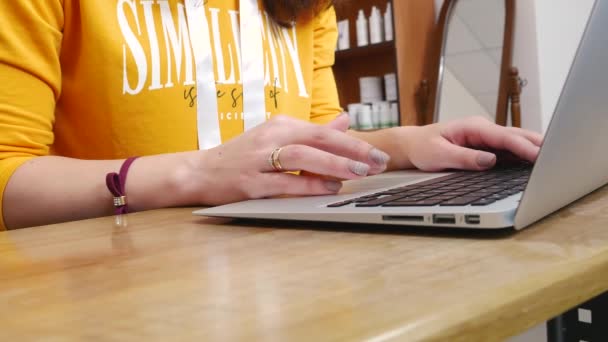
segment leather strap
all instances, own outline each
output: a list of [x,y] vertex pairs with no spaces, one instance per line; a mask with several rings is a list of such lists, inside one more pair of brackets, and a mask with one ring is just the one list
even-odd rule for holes
[[106,184],[109,190],[112,194],[114,196],[113,201],[115,208],[115,214],[119,215],[128,213],[128,209],[125,190],[128,171],[131,165],[138,157],[132,157],[125,160],[120,169],[119,173],[108,173],[106,176]]

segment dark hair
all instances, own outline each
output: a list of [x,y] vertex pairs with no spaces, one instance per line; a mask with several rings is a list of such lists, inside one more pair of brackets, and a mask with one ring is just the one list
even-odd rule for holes
[[263,0],[264,7],[267,13],[278,23],[283,26],[291,26],[298,19],[307,14],[316,14],[334,4],[334,0]]

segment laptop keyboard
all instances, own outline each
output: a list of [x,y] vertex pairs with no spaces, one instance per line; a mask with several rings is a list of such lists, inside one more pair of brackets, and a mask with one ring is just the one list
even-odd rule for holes
[[331,204],[326,207],[335,208],[354,204],[357,207],[415,207],[444,206],[485,206],[519,193],[524,190],[529,178],[532,168],[532,164],[522,164],[514,166],[495,168],[485,172],[458,171],[449,175],[410,185],[399,187],[349,200]]

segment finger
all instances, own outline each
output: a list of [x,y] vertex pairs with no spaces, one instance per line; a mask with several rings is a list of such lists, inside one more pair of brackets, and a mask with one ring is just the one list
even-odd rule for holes
[[509,127],[509,128],[512,132],[521,136],[527,139],[535,145],[540,147],[542,144],[544,139],[542,135],[536,132],[527,130],[521,128],[513,127]]
[[[367,176],[370,170],[370,166],[368,164],[342,157],[305,145],[289,145],[282,148],[277,158],[282,168],[286,171],[305,171],[316,174],[343,179],[354,179]],[[271,167],[268,171],[275,171]]]
[[512,153],[518,157],[531,162],[535,161],[539,153],[540,147],[526,138],[518,134],[513,133],[513,131],[500,126],[494,126],[487,129],[484,129],[480,132],[480,136],[485,146],[496,149],[500,149],[508,151]]
[[282,195],[307,196],[316,195],[329,195],[336,194],[342,187],[342,183],[335,180],[328,180],[317,177],[298,176],[292,174],[274,173],[261,174],[260,183],[262,190],[262,197],[270,197]]
[[[532,162],[536,161],[540,147],[524,136],[522,131],[511,128],[501,126],[494,124],[468,124],[453,132],[455,136],[459,136],[461,140],[468,142],[460,145],[467,145],[482,148],[487,148],[497,150],[504,150],[512,153],[517,157]],[[535,139],[533,135],[527,135]]]
[[454,169],[477,170],[479,171],[491,168],[496,164],[496,155],[486,151],[477,150],[453,144],[446,140],[444,140],[438,144],[440,152],[437,157],[437,162],[436,167],[430,167],[428,171],[438,171],[444,169]]
[[350,126],[350,119],[348,114],[346,113],[342,113],[332,121],[325,125],[326,127],[337,130],[342,132],[346,132]]
[[278,117],[273,120],[270,127],[273,131],[274,143],[279,146],[291,145],[293,144],[306,145],[320,149],[333,154],[366,163],[371,166],[374,170],[384,170],[386,167],[390,158],[387,154],[375,148],[371,144],[333,128],[345,125],[348,121],[346,117],[341,116],[333,126],[321,126],[299,120],[295,120],[283,117]]

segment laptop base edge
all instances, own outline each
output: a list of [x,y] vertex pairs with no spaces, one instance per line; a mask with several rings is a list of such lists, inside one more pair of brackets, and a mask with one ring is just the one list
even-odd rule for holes
[[346,215],[342,213],[325,213],[321,216],[319,212],[301,213],[274,213],[244,212],[240,213],[230,212],[224,212],[211,208],[194,211],[193,215],[213,217],[248,219],[258,219],[283,221],[294,221],[340,223],[353,223],[375,225],[384,225],[418,227],[456,228],[475,229],[502,229],[514,227],[514,221],[515,209],[502,212],[488,213],[463,212],[457,213],[441,213],[425,212],[400,214],[396,213],[354,213]]

